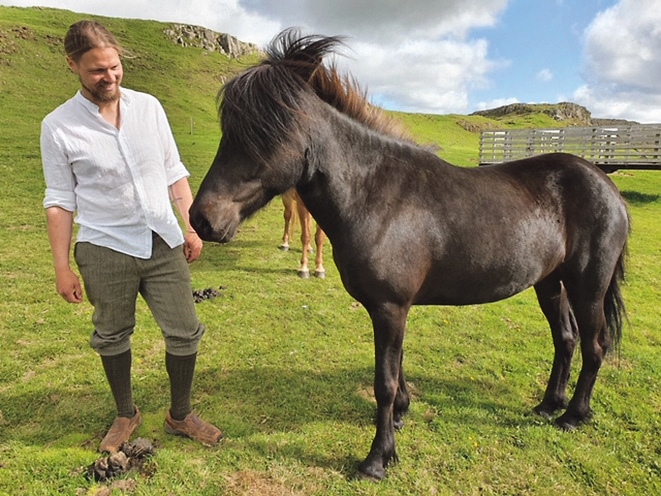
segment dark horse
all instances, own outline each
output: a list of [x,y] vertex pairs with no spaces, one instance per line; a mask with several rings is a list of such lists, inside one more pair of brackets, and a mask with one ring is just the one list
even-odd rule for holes
[[[358,470],[373,479],[383,479],[388,462],[397,459],[393,428],[399,428],[410,401],[402,368],[402,348],[408,311],[412,305],[462,305],[488,303],[510,297],[532,286],[551,329],[555,353],[547,389],[535,412],[547,417],[566,407],[555,423],[563,429],[572,429],[589,418],[591,392],[607,349],[619,341],[625,312],[618,284],[624,276],[624,253],[630,226],[626,206],[614,184],[598,168],[578,157],[566,154],[550,154],[488,167],[466,168],[453,166],[394,132],[380,112],[366,102],[365,95],[350,76],[340,76],[333,64],[324,64],[322,59],[343,43],[339,37],[299,36],[295,30],[286,30],[268,46],[266,59],[228,82],[219,95],[222,137],[215,159],[201,185],[190,211],[192,225],[203,239],[223,243],[232,240],[241,221],[293,186],[329,237],[335,262],[346,290],[367,309],[373,325],[375,348],[374,391],[377,403],[376,434],[369,453]],[[583,363],[573,397],[568,403],[566,392],[573,352],[579,337]]]

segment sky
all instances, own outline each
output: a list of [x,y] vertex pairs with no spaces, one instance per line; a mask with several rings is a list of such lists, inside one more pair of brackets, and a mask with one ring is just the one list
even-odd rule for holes
[[304,34],[341,35],[346,37],[347,47],[337,62],[342,69],[351,73],[366,91],[371,102],[388,109],[406,112],[440,114],[466,114],[511,103],[553,103],[569,101],[588,107],[593,117],[626,119],[646,123],[661,123],[661,0],[408,0],[170,0],[0,0],[0,5],[55,7],[82,13],[193,24],[231,35],[263,47],[282,29],[295,26]]

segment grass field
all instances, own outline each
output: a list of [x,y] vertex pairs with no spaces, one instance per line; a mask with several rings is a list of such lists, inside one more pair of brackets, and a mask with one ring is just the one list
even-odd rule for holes
[[[356,466],[367,453],[374,433],[372,330],[366,312],[343,290],[327,244],[326,280],[299,280],[295,273],[301,249],[279,252],[283,208],[277,199],[243,225],[235,241],[225,246],[206,244],[201,259],[190,267],[194,289],[222,287],[219,296],[196,306],[208,331],[201,345],[193,397],[196,411],[222,428],[226,439],[214,450],[163,433],[162,424],[169,401],[162,339],[143,301],[138,302],[133,371],[135,398],[145,419],[136,434],[154,441],[157,451],[143,471],[131,473],[111,483],[94,483],[85,478],[85,468],[99,456],[96,449],[113,417],[113,404],[98,357],[89,348],[91,305],[68,305],[56,294],[42,206],[43,188],[38,141],[42,116],[74,93],[79,83],[67,72],[59,43],[68,25],[82,16],[59,10],[0,8],[0,188],[1,256],[0,342],[6,351],[0,354],[0,495],[82,495],[113,494],[150,495],[519,495],[633,495],[661,493],[661,325],[658,318],[661,292],[661,172],[625,171],[611,176],[629,203],[633,224],[625,296],[629,318],[619,355],[612,355],[601,370],[593,397],[594,419],[576,432],[562,432],[530,413],[543,394],[552,358],[551,337],[531,290],[497,304],[463,307],[416,307],[410,312],[405,347],[405,368],[414,399],[403,430],[395,436],[400,460],[379,485],[356,478]],[[219,144],[214,99],[221,80],[248,62],[178,47],[162,37],[163,23],[102,19],[137,56],[126,62],[126,86],[151,92],[164,103],[195,190]],[[421,143],[436,145],[440,155],[464,167],[477,164],[477,135],[456,124],[473,116],[398,116]]]

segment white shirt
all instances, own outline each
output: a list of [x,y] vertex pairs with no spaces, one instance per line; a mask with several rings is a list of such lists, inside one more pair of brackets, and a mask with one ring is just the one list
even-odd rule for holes
[[147,94],[120,88],[120,129],[106,122],[100,114],[98,106],[87,99],[79,92],[44,118],[41,130],[41,151],[46,188],[43,208],[56,206],[76,213],[75,222],[79,225],[77,241],[88,242],[140,258],[150,258],[152,250],[152,231],[156,232],[173,248],[183,243],[183,236],[170,202],[168,187],[189,174],[181,160],[165,112],[156,98]]

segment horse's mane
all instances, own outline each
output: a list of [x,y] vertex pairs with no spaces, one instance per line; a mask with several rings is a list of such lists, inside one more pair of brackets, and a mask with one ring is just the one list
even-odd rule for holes
[[298,29],[287,29],[276,36],[266,49],[266,58],[260,63],[248,69],[227,83],[218,94],[218,106],[223,134],[227,139],[241,141],[245,150],[259,159],[265,159],[278,144],[281,136],[288,132],[292,119],[305,117],[305,110],[302,106],[301,91],[311,91],[322,100],[350,118],[377,132],[396,138],[407,138],[406,134],[396,121],[390,118],[380,109],[368,103],[365,93],[351,76],[340,74],[335,65],[324,65],[323,61],[326,56],[337,52],[338,48],[344,44],[343,38],[338,36],[326,37],[316,35],[300,36]]
[[380,133],[397,138],[404,138],[408,139],[408,135],[398,122],[386,115],[383,110],[370,104],[367,99],[366,92],[362,90],[356,80],[348,75],[340,75],[336,67],[319,65],[309,83],[319,97],[342,113],[355,120]]

